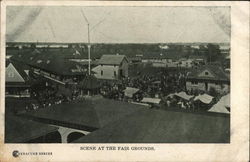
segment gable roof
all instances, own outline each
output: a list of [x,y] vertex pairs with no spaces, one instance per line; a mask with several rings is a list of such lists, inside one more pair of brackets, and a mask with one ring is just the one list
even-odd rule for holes
[[[29,69],[26,65],[21,63],[17,61],[9,60],[7,60],[6,63],[6,82],[25,82],[29,80],[29,77],[28,74],[24,71]],[[15,76],[12,78],[7,77],[7,74],[9,70],[13,70]]]
[[[188,74],[187,79],[202,79],[207,80],[224,81],[230,81],[230,79],[228,75],[223,71],[222,67],[214,65],[206,65],[198,67],[198,69],[194,69]],[[203,75],[199,75],[203,72],[206,71],[206,70],[210,72],[213,76],[214,77],[207,77]]]
[[120,65],[121,63],[124,59],[128,62],[128,60],[127,60],[125,55],[104,55],[100,58],[99,63],[99,64],[108,65]]

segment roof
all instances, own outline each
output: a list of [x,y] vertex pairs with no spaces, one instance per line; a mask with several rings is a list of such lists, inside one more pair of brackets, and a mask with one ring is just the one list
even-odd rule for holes
[[101,98],[101,99],[90,100],[86,100],[81,102],[73,103],[66,103],[52,106],[48,109],[40,109],[36,111],[25,113],[30,117],[43,119],[46,121],[50,120],[67,123],[74,125],[79,125],[87,129],[92,130],[103,127],[109,123],[113,123],[114,121],[119,120],[128,115],[145,108],[144,106],[140,106],[125,102],[110,100]]
[[76,143],[226,143],[230,142],[230,119],[228,116],[216,115],[210,115],[189,113],[168,111],[162,110],[148,109],[144,109],[144,110],[136,112],[120,120],[119,120],[91,133],[87,136],[85,136],[73,142]]
[[128,60],[127,60],[125,55],[104,55],[100,58],[99,63],[99,64],[108,65],[120,65],[124,59],[128,62]]
[[91,75],[86,75],[86,77],[79,83],[78,87],[82,89],[93,90],[91,89],[96,89],[100,88],[100,84],[95,76]]
[[150,98],[144,97],[141,102],[147,103],[151,103],[158,104],[160,103],[161,99],[157,98]]
[[36,122],[19,117],[6,115],[5,120],[5,142],[8,143],[23,143],[35,138],[42,136],[55,131],[59,128]]
[[191,95],[187,95],[186,92],[178,92],[180,93],[175,93],[175,95],[186,100],[190,100],[193,96]]
[[212,112],[224,113],[229,114],[230,112],[226,109],[229,108],[230,108],[230,94],[228,94],[222,97],[221,98],[212,108],[207,111]]
[[12,57],[11,56],[11,60],[13,60],[26,64],[30,66],[35,67],[54,74],[65,75],[81,75],[86,72],[82,67],[81,64],[78,63],[74,61],[69,61],[69,58],[78,58],[78,57],[82,58],[82,53],[81,56],[75,56],[75,52],[79,50],[75,48],[68,48],[64,49],[56,48],[43,48],[41,49],[31,49],[27,51],[20,50],[19,54]]
[[126,87],[126,89],[124,91],[125,96],[132,97],[133,97],[134,94],[140,90],[138,88]]
[[30,61],[29,65],[43,70],[54,74],[63,75],[82,75],[86,72],[79,63],[71,61],[68,60],[64,58],[64,54],[68,51],[62,51],[60,55],[56,52],[48,51],[44,51],[38,55],[33,59]]
[[[230,81],[230,79],[227,74],[226,74],[222,68],[222,67],[215,65],[206,65],[198,67],[198,69],[194,69],[188,74],[187,79],[199,79],[206,80],[223,81]],[[208,70],[213,76],[214,77],[199,76],[203,71]]]
[[211,103],[214,97],[211,96],[207,94],[201,94],[203,95],[199,95],[194,98],[194,101],[198,100],[206,104],[207,104]]
[[[23,63],[22,63],[18,61],[11,60],[7,60],[6,63],[6,71],[8,67],[12,65],[18,73],[22,78],[24,81],[24,82],[28,83],[26,82],[29,81],[29,77],[27,73],[26,74],[25,70],[29,70],[29,67]],[[11,83],[7,81],[8,76],[7,78],[6,76],[6,82]]]

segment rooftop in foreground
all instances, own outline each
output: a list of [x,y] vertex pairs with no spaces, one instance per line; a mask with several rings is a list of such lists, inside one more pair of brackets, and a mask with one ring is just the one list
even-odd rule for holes
[[23,118],[10,115],[6,115],[5,122],[5,142],[8,143],[23,143],[36,138],[47,134],[52,132],[57,131],[58,128],[53,126],[50,126],[46,124],[40,123],[34,121],[28,120]]
[[54,105],[48,108],[42,109],[35,111],[29,112],[23,115],[30,117],[34,119],[39,119],[39,121],[51,123],[49,122],[56,122],[60,124],[66,123],[72,126],[76,125],[81,127],[86,130],[92,131],[102,127],[110,123],[120,119],[135,112],[140,110],[145,109],[145,107],[132,104],[124,102],[117,101],[105,99],[98,99],[94,100],[87,100],[82,102],[74,103],[65,103],[58,105]]
[[73,142],[75,143],[230,143],[230,118],[227,116],[218,116],[195,114],[190,113],[176,112],[157,110],[151,110],[147,109],[144,111],[136,112],[122,119],[108,125],[103,128],[93,132],[87,136],[85,136]]
[[35,119],[40,119],[41,122],[52,121],[79,125],[91,132],[90,134],[75,141],[77,143],[226,143],[230,142],[230,120],[229,115],[203,114],[199,114],[150,109],[144,106],[106,99],[98,99],[94,100],[89,100],[79,103],[73,103],[57,105],[44,109],[43,109],[25,114]]

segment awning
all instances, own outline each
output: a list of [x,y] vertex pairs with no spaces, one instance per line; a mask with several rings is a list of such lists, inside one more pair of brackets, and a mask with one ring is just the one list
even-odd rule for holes
[[227,107],[230,107],[230,94],[227,95],[222,97],[221,98],[210,110],[207,111],[212,112],[225,113],[229,114],[230,113],[227,109]]
[[193,96],[194,95],[187,95],[186,92],[178,92],[180,93],[175,93],[175,95],[186,100],[190,100]]
[[161,99],[155,98],[143,98],[141,102],[147,103],[151,103],[158,104],[160,103]]
[[207,94],[202,94],[204,95],[199,95],[195,97],[194,101],[200,100],[202,102],[206,104],[212,103],[210,102],[212,101],[214,97],[211,96]]
[[162,82],[160,81],[154,81],[153,84],[160,84]]
[[125,96],[133,98],[132,97],[134,96],[132,95],[139,91],[139,89],[130,87],[126,87],[125,91],[124,89]]

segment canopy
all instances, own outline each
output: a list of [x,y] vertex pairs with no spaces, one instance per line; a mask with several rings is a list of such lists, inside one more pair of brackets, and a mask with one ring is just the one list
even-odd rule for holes
[[141,102],[147,103],[151,103],[158,104],[160,103],[161,99],[155,98],[143,98]]
[[125,96],[133,98],[132,97],[134,96],[132,95],[139,91],[139,89],[130,87],[126,87],[125,91],[124,89]]
[[160,84],[162,82],[160,81],[154,81],[153,84]]
[[195,97],[194,101],[200,100],[202,102],[206,104],[212,103],[211,102],[213,99],[213,97],[207,94],[202,94],[204,95],[199,95]]
[[186,92],[178,92],[180,93],[175,93],[175,95],[186,100],[190,100],[193,96],[194,95],[187,95]]
[[209,110],[207,111],[212,112],[224,113],[228,114],[231,113],[225,108],[230,107],[230,94],[229,94],[227,95],[226,95],[222,97],[221,98],[218,102],[219,103],[217,103]]

